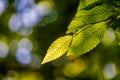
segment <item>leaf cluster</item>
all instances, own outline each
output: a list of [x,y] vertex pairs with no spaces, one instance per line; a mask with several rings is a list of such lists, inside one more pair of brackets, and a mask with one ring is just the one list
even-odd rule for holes
[[[118,22],[118,20],[120,20],[119,14],[120,16],[120,1],[118,0],[80,0],[80,2],[76,13],[70,24],[68,25],[68,29],[65,36],[59,38],[53,42],[49,48],[45,57],[42,63],[43,64],[47,62],[49,62],[56,59],[60,57],[64,54],[67,53],[67,56],[72,55],[82,55],[88,52],[93,49],[100,43],[107,28],[108,27],[113,27],[111,28],[116,29],[115,32],[119,45],[120,43],[120,29],[118,29],[120,25]],[[113,25],[117,25],[117,27],[115,26]],[[71,34],[73,35],[70,35]]]

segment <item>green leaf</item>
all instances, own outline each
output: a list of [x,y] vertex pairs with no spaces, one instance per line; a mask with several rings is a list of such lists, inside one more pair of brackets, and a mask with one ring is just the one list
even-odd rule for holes
[[82,27],[86,25],[84,24],[88,24],[84,22],[83,22],[81,18],[76,19],[74,18],[71,22],[68,27],[68,31],[65,33],[68,34],[72,32],[75,33],[76,31],[77,30]]
[[89,10],[82,10],[78,11],[73,19],[68,27],[68,31],[66,33],[68,34],[72,32],[74,32],[72,33],[76,32],[77,29],[78,31],[78,29],[83,27],[89,24],[92,24],[106,20],[111,16],[114,14],[112,10],[113,10],[113,7],[112,7],[105,3],[105,4],[99,6],[95,6],[95,7]]
[[99,4],[105,0],[80,0],[79,7],[78,6],[78,11],[82,9],[86,9],[92,7],[92,6],[96,6],[96,4]]
[[105,4],[98,6],[95,7],[89,10],[81,10],[78,12],[76,14],[75,18],[81,18],[82,20],[82,18],[87,22],[88,20],[88,23],[93,23],[101,21],[106,19],[112,15],[113,13],[112,9],[113,11],[114,9],[115,8],[111,6],[105,3]]
[[87,26],[86,28],[82,29],[81,29],[73,36],[73,40],[70,47],[69,48],[67,55],[71,55],[75,54],[80,55],[84,54],[88,52],[97,46],[97,44],[99,44],[101,40],[101,38],[102,38],[104,33],[106,29],[106,23],[104,22],[99,22],[101,23],[97,23],[91,26]]
[[50,46],[44,59],[42,62],[42,64],[49,62],[58,58],[64,54],[65,54],[65,53],[68,49],[72,39],[72,36],[68,35],[67,36],[61,37],[57,39],[57,40],[53,42],[51,46]]

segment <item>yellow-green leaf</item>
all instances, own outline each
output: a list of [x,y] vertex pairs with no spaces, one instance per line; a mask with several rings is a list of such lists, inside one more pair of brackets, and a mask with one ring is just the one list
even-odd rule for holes
[[99,22],[101,23],[97,23],[93,25],[89,26],[85,27],[87,28],[81,29],[73,36],[73,39],[70,47],[69,48],[67,55],[73,55],[74,54],[81,55],[88,52],[97,46],[97,44],[99,44],[101,40],[101,38],[102,38],[104,33],[106,29],[106,23],[104,22]]
[[65,53],[68,49],[72,39],[72,36],[68,35],[67,36],[61,37],[54,41],[49,48],[45,57],[43,61],[42,60],[42,64],[49,62],[58,58],[64,54],[65,54]]

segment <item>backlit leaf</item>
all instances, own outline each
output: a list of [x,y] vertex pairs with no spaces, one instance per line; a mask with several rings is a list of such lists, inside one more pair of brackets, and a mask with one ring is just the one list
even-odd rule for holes
[[73,40],[69,49],[67,55],[71,55],[75,54],[80,55],[84,54],[88,52],[97,46],[97,44],[99,44],[101,40],[101,38],[102,38],[104,33],[106,29],[106,23],[104,22],[99,22],[101,23],[97,23],[91,26],[89,26],[83,29],[81,29],[73,36]]
[[42,63],[43,64],[51,61],[56,59],[57,58],[58,58],[64,54],[65,54],[66,50],[67,51],[72,39],[72,36],[66,35],[68,36],[61,37],[57,39],[57,40],[53,42],[51,46],[50,46],[44,59]]

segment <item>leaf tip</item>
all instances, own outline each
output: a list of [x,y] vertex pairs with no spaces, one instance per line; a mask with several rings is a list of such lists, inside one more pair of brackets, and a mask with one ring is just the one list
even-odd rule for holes
[[67,34],[71,33],[68,29],[66,33]]
[[74,54],[71,53],[67,53],[66,56],[70,56]]
[[41,62],[42,65],[46,63],[47,62]]
[[40,63],[42,64],[45,64],[46,62],[44,60]]
[[45,58],[44,58],[42,62],[41,63],[41,64],[45,64],[46,63],[50,61],[46,61]]

